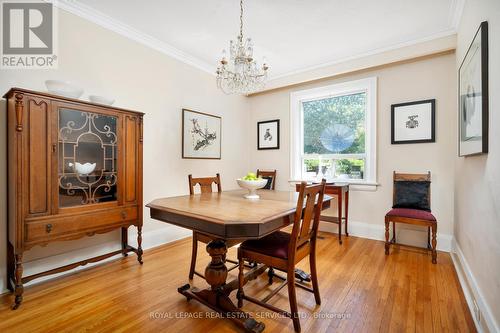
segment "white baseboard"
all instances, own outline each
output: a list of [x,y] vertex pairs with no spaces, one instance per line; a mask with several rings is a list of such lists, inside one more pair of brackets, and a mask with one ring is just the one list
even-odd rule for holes
[[[500,327],[493,316],[490,308],[486,302],[482,292],[472,272],[458,243],[454,239],[452,243],[453,245],[451,256],[462,288],[476,327],[479,333],[496,332],[500,332]],[[481,314],[480,319],[476,318],[474,306],[474,299]]]
[[[349,235],[364,238],[376,240],[385,241],[385,227],[384,223],[379,224],[375,224],[353,221],[349,221],[348,226]],[[413,226],[405,226],[399,223],[396,231],[396,235],[398,243],[422,247],[425,247],[427,243],[427,231],[425,227],[413,228]],[[443,234],[438,231],[437,238],[437,249],[446,252],[451,252],[453,235]],[[339,225],[326,222],[321,222],[320,225],[319,230],[328,232],[337,233]]]

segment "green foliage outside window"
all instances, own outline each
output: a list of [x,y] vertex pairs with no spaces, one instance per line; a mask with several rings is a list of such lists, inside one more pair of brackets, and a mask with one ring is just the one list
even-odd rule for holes
[[304,154],[328,154],[337,153],[330,151],[324,147],[320,139],[321,135],[325,129],[336,124],[344,125],[350,128],[355,133],[354,140],[351,146],[338,153],[344,154],[365,153],[365,123],[366,93],[358,93],[356,94],[320,99],[311,101],[303,102],[304,126]]

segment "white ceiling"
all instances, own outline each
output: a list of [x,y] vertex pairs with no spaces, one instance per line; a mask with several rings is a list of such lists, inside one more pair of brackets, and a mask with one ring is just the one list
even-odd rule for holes
[[[270,77],[277,77],[383,50],[453,34],[463,7],[463,0],[245,0],[244,5],[244,35],[254,39],[256,59],[260,61],[262,56],[266,56],[271,67]],[[236,37],[239,27],[239,0],[105,0],[63,0],[63,7],[114,30],[136,39],[198,67],[214,73],[222,49],[228,48],[228,41]]]

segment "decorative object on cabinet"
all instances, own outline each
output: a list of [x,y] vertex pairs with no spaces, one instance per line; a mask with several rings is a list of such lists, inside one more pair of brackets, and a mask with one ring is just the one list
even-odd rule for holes
[[47,90],[51,93],[65,97],[78,99],[82,95],[84,91],[82,88],[76,86],[72,83],[58,80],[46,80],[45,83]]
[[484,20],[481,24],[469,48],[459,69],[459,156],[463,156],[486,153],[488,152],[488,122],[489,124],[488,86],[488,22]]
[[424,100],[412,102],[396,104],[391,105],[391,144],[426,143],[435,142],[435,99],[430,99],[428,100]]
[[257,146],[258,150],[279,149],[280,145],[280,119],[275,120],[263,121],[257,123]]
[[183,109],[182,122],[183,135],[182,138],[182,158],[187,159],[221,159],[221,117],[199,112],[186,109]]
[[105,105],[112,105],[115,101],[115,99],[113,98],[103,96],[95,95],[89,95],[89,101],[93,103]]
[[[64,97],[17,88],[13,88],[4,97],[7,101],[8,170],[8,202],[7,247],[8,259],[7,268],[9,289],[15,293],[14,310],[21,304],[23,297],[23,284],[40,277],[65,271],[119,254],[126,255],[133,251],[142,265],[142,160],[143,138],[143,113],[112,107],[107,107]],[[37,246],[42,246],[55,241],[70,240],[105,232],[121,228],[122,249],[29,276],[23,276],[23,253]],[[138,230],[138,248],[128,245],[128,228],[134,224]]]

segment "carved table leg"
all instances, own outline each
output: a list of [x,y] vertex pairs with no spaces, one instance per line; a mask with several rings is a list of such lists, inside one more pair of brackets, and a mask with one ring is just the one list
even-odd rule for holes
[[15,282],[15,291],[14,289],[15,297],[15,302],[12,306],[13,310],[17,309],[20,305],[23,299],[23,295],[24,289],[22,282],[23,269],[22,262],[23,255],[21,254],[16,254],[15,257],[15,276],[14,274]]
[[[221,314],[234,321],[239,326],[248,332],[260,333],[264,330],[265,325],[250,317],[250,315],[240,310],[236,307],[228,296],[231,291],[237,289],[237,284],[234,283],[226,284],[227,270],[223,259],[227,252],[227,247],[224,240],[213,240],[206,247],[207,251],[211,257],[211,261],[205,269],[205,278],[207,282],[211,287],[200,291],[196,288],[191,288],[189,284],[182,287],[178,288],[179,293],[183,294],[188,300],[195,299]],[[255,269],[259,273],[264,272],[267,267],[263,266]]]
[[389,239],[389,224],[390,222],[387,218],[385,221],[385,254],[388,255],[389,253],[389,248],[390,244]]
[[137,259],[138,261],[142,266],[143,262],[142,257],[143,253],[142,246],[142,226],[138,226],[137,228],[138,230],[138,234],[137,241],[138,245],[137,250],[137,254],[138,258]]

